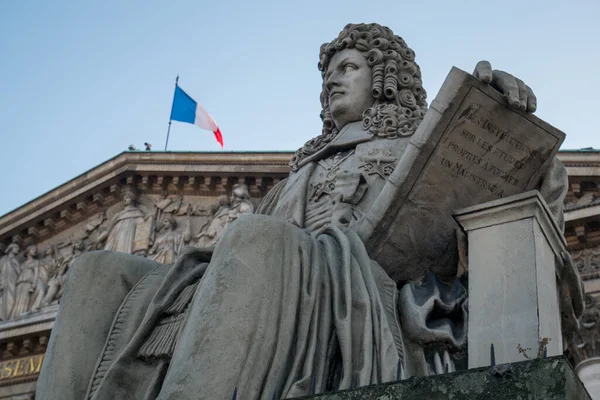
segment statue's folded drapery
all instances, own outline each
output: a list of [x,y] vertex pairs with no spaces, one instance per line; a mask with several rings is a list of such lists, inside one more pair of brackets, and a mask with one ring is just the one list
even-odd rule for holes
[[[234,223],[216,247],[209,267],[202,261],[206,254],[203,250],[189,248],[172,270],[148,261],[148,272],[128,291],[120,290],[123,300],[107,327],[106,341],[100,350],[87,349],[99,356],[93,366],[77,365],[68,357],[55,358],[63,347],[93,346],[94,342],[83,343],[84,338],[76,332],[86,320],[74,323],[72,309],[82,296],[78,288],[69,286],[63,298],[64,312],[57,317],[62,335],[55,335],[43,369],[77,367],[81,372],[90,371],[87,399],[157,398],[198,399],[229,398],[237,387],[238,398],[257,399],[287,398],[307,394],[395,380],[400,364],[403,377],[429,373],[421,347],[405,343],[398,315],[398,292],[395,284],[375,262],[371,261],[357,235],[333,227],[316,237],[289,223],[267,216],[244,216]],[[172,357],[141,357],[140,351],[177,295],[196,281],[206,271],[188,308],[186,319]],[[454,344],[464,344],[464,330],[453,328],[441,317],[461,307],[456,296],[450,300],[436,291],[429,304],[420,304],[420,296],[402,296],[402,308],[432,312],[435,306],[438,319],[449,325],[447,329],[425,325],[420,328],[431,332],[430,339],[446,340],[453,331]],[[40,384],[45,387],[42,399],[79,398],[75,393],[83,387],[74,383],[68,387],[58,387],[41,379]],[[100,252],[87,255],[76,269],[102,268],[96,262],[108,265],[126,256]],[[135,272],[140,275],[141,260]]]

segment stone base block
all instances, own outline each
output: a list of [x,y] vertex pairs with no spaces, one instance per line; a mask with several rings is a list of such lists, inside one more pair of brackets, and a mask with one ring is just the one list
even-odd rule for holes
[[305,397],[302,399],[345,400],[372,399],[383,400],[508,400],[592,400],[581,382],[563,355],[548,358],[474,369],[424,378],[412,378],[398,382],[369,386],[351,390]]

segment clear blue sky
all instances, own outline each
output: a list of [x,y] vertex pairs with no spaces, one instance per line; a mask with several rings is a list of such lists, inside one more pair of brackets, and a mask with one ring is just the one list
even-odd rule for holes
[[[376,22],[389,26],[415,50],[431,102],[452,65],[471,71],[478,60],[489,59],[493,67],[513,73],[531,86],[539,98],[537,115],[569,134],[563,148],[600,147],[600,133],[596,123],[600,109],[600,1],[566,1],[387,1],[212,1],[202,0],[162,1],[62,1],[4,0],[0,2],[0,130],[2,138],[0,216],[123,151],[131,144],[141,147],[146,140],[157,150],[163,149],[176,74],[180,74],[180,86],[208,110],[220,125],[225,141],[225,150],[293,150],[320,133],[319,109],[320,75],[316,67],[320,44],[334,38],[347,22]],[[169,150],[221,150],[211,134],[193,126],[174,122],[171,131]]]

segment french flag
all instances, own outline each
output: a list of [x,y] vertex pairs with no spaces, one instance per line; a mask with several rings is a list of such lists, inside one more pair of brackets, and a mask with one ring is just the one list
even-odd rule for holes
[[217,141],[223,148],[223,139],[219,128],[212,116],[176,84],[170,119],[172,120],[189,123],[193,124],[203,129],[208,130],[213,132]]

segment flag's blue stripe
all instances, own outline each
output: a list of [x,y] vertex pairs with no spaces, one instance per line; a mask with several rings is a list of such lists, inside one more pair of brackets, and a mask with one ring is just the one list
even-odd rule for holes
[[178,86],[176,86],[175,91],[172,107],[171,116],[171,120],[190,123],[193,124],[195,120],[195,116],[197,103],[186,93]]

